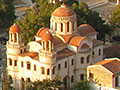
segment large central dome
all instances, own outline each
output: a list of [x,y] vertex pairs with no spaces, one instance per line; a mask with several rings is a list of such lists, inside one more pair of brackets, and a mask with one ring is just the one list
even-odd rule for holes
[[53,16],[62,17],[66,17],[71,16],[75,14],[74,11],[65,4],[64,3],[60,6],[62,7],[57,8],[52,14]]

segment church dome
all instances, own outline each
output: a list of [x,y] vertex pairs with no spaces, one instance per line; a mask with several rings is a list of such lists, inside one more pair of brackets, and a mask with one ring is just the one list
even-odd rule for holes
[[49,28],[46,28],[45,27],[41,28],[37,33],[36,36],[41,37],[43,39],[41,40],[49,41],[50,40],[51,42],[53,38],[50,32],[48,31],[50,31]]
[[52,14],[53,16],[62,17],[66,17],[71,16],[75,14],[75,12],[65,4],[64,3],[60,6],[62,7],[57,8]]
[[22,32],[21,31],[20,27],[16,24],[14,23],[10,28],[9,32],[16,33],[16,32],[18,33]]

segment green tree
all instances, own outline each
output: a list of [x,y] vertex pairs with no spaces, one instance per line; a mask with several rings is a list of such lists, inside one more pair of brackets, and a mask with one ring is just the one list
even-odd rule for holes
[[0,81],[2,84],[2,90],[14,90],[13,86],[12,85],[13,81],[11,76],[8,75],[7,70],[6,71],[5,75],[2,76]]
[[90,86],[88,81],[84,80],[86,81],[82,81],[78,83],[74,86],[75,87],[70,90],[90,90]]
[[118,5],[114,11],[112,13],[111,18],[109,18],[109,22],[112,27],[113,27],[115,32],[118,32],[118,36],[119,36],[120,28],[120,5]]
[[0,28],[5,28],[11,25],[14,21],[15,17],[15,13],[14,9],[13,0],[0,0]]
[[29,82],[26,87],[27,89],[28,90],[58,90],[62,89],[61,84],[62,86],[62,82],[58,80],[45,80],[41,81]]

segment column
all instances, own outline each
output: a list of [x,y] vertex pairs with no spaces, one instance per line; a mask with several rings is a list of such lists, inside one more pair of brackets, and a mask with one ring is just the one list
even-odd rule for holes
[[120,0],[117,0],[117,5],[120,5]]

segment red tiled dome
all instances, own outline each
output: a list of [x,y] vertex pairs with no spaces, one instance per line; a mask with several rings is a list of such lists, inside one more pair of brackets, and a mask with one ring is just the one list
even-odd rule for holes
[[37,33],[36,36],[43,38],[41,39],[47,41],[49,40],[52,41],[53,38],[50,32],[49,33],[49,28],[46,28],[45,27],[41,28]]
[[22,32],[21,31],[20,27],[16,24],[13,24],[10,28],[9,32],[16,33],[16,32],[18,33]]
[[71,16],[75,14],[74,11],[65,4],[62,4],[61,7],[57,8],[52,14],[54,16],[60,17],[64,17]]

